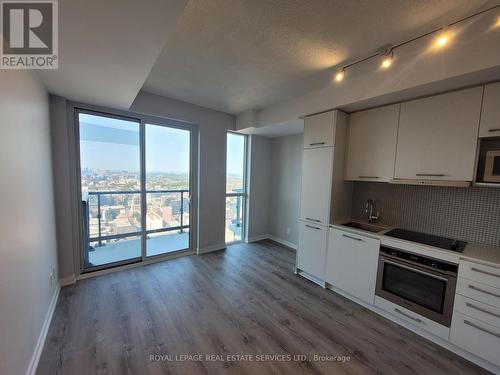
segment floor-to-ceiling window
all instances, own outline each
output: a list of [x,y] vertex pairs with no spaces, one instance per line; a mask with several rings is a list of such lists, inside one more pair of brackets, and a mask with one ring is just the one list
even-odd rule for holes
[[245,235],[245,219],[246,197],[246,165],[247,143],[247,136],[238,133],[228,132],[227,135],[226,172],[226,208],[225,231],[225,239],[226,243],[241,241]]
[[140,261],[146,258],[190,249],[191,184],[191,154],[192,132],[189,128],[175,127],[160,123],[150,123],[143,120],[79,110],[77,114],[79,138],[79,150],[83,241],[82,252],[82,271],[93,270],[126,263]]

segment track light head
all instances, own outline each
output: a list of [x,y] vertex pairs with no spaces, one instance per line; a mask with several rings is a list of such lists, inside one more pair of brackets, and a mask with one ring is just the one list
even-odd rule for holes
[[343,81],[343,80],[345,76],[345,70],[343,67],[342,69],[338,71],[335,75],[335,80],[336,82],[340,82]]
[[384,53],[383,58],[381,64],[381,68],[386,69],[390,67],[392,65],[394,58],[392,49],[389,49]]

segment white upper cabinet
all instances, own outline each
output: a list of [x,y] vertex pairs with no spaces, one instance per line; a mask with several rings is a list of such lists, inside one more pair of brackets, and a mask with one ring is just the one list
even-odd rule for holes
[[393,179],[398,129],[399,112],[400,104],[396,104],[350,114],[349,123],[348,152],[345,179],[350,180],[373,181],[387,182]]
[[500,82],[491,84],[485,86],[484,93],[480,129],[479,137],[487,137],[500,136]]
[[306,117],[304,124],[304,148],[330,147],[333,146],[334,138],[334,111],[323,113]]
[[401,108],[396,156],[395,179],[426,180],[472,181],[478,133],[483,87],[479,87],[406,102],[401,104]]
[[307,149],[303,151],[302,181],[300,211],[300,219],[322,225],[329,225],[329,219],[331,192],[331,180],[332,172],[333,150],[330,146],[326,148],[312,149]]

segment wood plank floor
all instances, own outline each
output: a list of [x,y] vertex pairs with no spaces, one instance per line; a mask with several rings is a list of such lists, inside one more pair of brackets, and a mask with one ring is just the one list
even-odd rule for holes
[[[198,256],[190,256],[92,278],[62,289],[37,372],[41,375],[67,374],[71,375],[86,374],[299,374],[477,374],[485,372],[476,366],[346,299],[293,274],[295,252],[270,241],[262,241],[257,243],[233,245],[224,251]],[[315,355],[339,356],[335,362],[332,357],[315,360]],[[201,355],[203,360],[194,357],[186,358],[181,355]]]

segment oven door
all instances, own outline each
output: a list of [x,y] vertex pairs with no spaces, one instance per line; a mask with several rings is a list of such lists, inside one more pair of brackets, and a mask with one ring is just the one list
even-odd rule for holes
[[484,172],[483,181],[486,182],[491,182],[500,183],[500,150],[496,151],[487,151],[486,155]]
[[448,327],[450,327],[453,307],[456,282],[456,277],[441,273],[441,272],[401,260],[387,257],[380,255],[379,261],[376,290],[375,294],[383,298],[439,323]]

